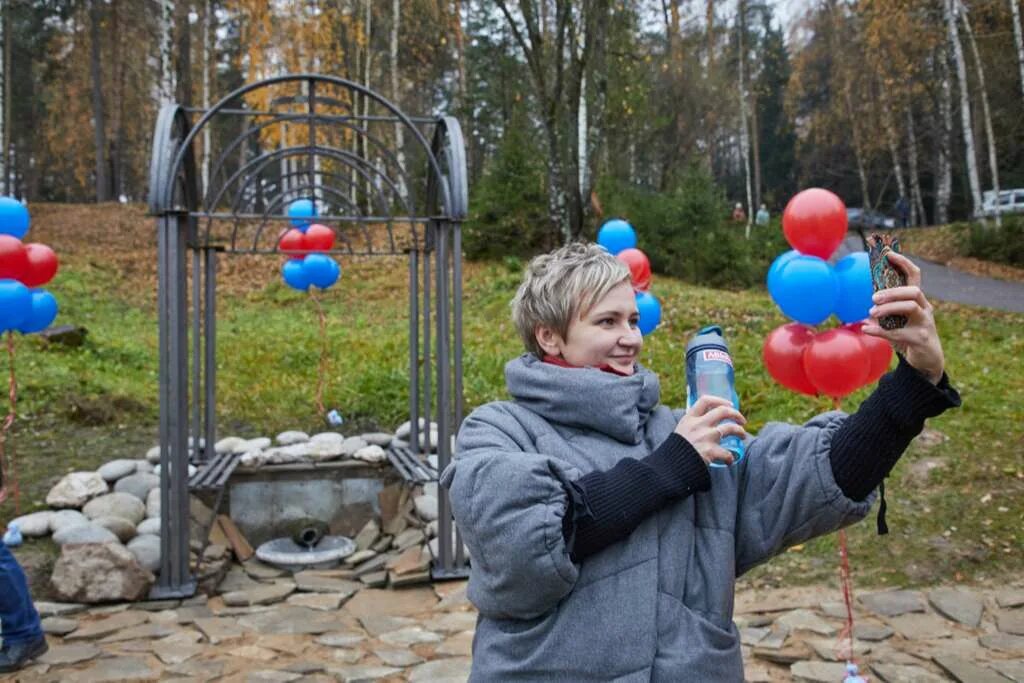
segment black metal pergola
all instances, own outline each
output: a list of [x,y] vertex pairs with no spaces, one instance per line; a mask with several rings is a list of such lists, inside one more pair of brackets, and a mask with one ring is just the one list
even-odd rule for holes
[[[319,211],[314,221],[333,227],[338,239],[332,254],[342,257],[403,256],[409,261],[409,414],[412,425],[409,450],[420,459],[432,451],[430,421],[436,420],[439,471],[451,460],[451,437],[462,422],[462,318],[461,223],[467,212],[467,180],[464,142],[458,121],[451,116],[411,117],[371,89],[339,77],[296,73],[241,86],[207,111],[167,103],[158,114],[152,149],[149,208],[156,220],[159,266],[158,292],[161,479],[161,567],[153,598],[184,597],[194,594],[197,583],[189,568],[189,462],[202,467],[213,459],[217,432],[216,399],[216,276],[219,257],[242,254],[278,255],[278,239],[292,226],[286,210],[294,199],[311,199]],[[431,570],[435,579],[465,575],[466,561],[453,524],[446,490],[438,490],[440,550]],[[220,147],[213,150],[210,131],[217,130]],[[202,173],[196,161],[203,154]]]

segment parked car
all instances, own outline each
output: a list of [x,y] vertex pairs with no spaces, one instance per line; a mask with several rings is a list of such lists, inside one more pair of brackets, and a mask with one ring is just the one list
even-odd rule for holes
[[861,230],[868,229],[891,229],[895,227],[895,220],[878,212],[861,208],[847,208],[848,228],[855,229]]
[[983,216],[991,217],[997,214],[1020,213],[1024,213],[1024,188],[1000,190],[997,198],[995,190],[991,190],[983,192],[983,199],[981,212]]

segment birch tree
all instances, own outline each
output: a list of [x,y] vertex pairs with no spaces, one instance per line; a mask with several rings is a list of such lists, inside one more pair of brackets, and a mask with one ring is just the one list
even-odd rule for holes
[[90,0],[88,17],[90,34],[90,66],[95,156],[95,196],[97,203],[109,200],[109,189],[107,172],[106,139],[104,106],[102,88],[102,71],[100,49],[101,0]]
[[[392,22],[390,36],[389,54],[390,58],[390,83],[391,89],[390,98],[395,105],[401,108],[401,100],[399,86],[399,71],[398,48],[399,33],[401,14],[401,0],[392,0]],[[404,148],[404,125],[400,122],[395,123],[395,138],[397,162],[400,171],[404,172],[406,167]],[[408,196],[403,174],[398,176],[399,193],[403,198]]]
[[744,35],[746,28],[745,20],[746,8],[746,0],[739,0],[737,21],[738,41],[738,87],[740,118],[740,137],[741,155],[743,160],[746,186],[746,201],[747,209],[746,218],[745,235],[749,240],[753,215],[750,158],[750,146],[747,107],[747,97],[744,79],[744,75],[746,59]]
[[1022,91],[1022,95],[1024,95],[1024,37],[1022,37],[1022,31],[1019,4],[1019,0],[1009,0],[1012,16],[1013,30],[1015,45],[1017,53],[1017,58],[1020,75],[1020,83]]
[[934,221],[940,225],[948,222],[948,211],[952,188],[952,138],[953,132],[952,109],[952,97],[948,57],[949,51],[947,46],[943,46],[936,50],[940,81],[939,112],[939,143],[936,150],[936,187]]
[[965,61],[957,27],[958,0],[944,0],[944,9],[949,41],[956,64],[960,95],[961,122],[965,148],[965,160],[972,202],[972,217],[978,217],[981,207],[981,195],[976,156]]
[[175,85],[173,59],[173,45],[175,6],[174,0],[156,0],[159,4],[159,26],[160,34],[159,57],[160,66],[159,99],[161,104],[174,101]]
[[[997,198],[1000,189],[995,136],[993,129],[984,69],[966,8],[960,0],[956,0],[973,57],[982,107],[982,113],[987,142],[987,148],[992,188]],[[1001,216],[998,210],[995,214],[995,222],[997,226],[1001,225]]]

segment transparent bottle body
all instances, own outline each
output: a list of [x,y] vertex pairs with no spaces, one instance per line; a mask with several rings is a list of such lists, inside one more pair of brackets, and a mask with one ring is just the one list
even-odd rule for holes
[[[708,395],[719,397],[731,401],[734,407],[739,410],[739,398],[735,388],[733,367],[729,363],[719,360],[702,360],[702,349],[697,349],[687,356],[687,399],[688,407],[692,407],[700,397]],[[734,463],[740,462],[746,453],[741,439],[733,435],[728,435],[720,440],[720,445],[734,455]],[[725,463],[710,463],[715,467],[726,467]],[[725,420],[718,424],[736,423],[732,420]]]

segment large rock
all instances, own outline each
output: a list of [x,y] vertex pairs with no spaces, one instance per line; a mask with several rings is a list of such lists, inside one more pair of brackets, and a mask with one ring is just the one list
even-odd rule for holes
[[115,516],[108,516],[94,518],[92,523],[97,526],[103,527],[115,534],[120,542],[125,543],[135,536],[137,532],[135,525],[130,520]]
[[148,493],[155,488],[160,487],[160,480],[159,476],[149,473],[144,474],[135,474],[121,479],[116,482],[114,488],[115,492],[121,492],[130,494],[142,501],[146,501]]
[[91,499],[108,492],[108,485],[97,472],[73,472],[66,475],[51,489],[46,498],[46,503],[52,507],[61,508],[80,508]]
[[[406,421],[395,431],[395,438],[403,440],[408,440],[411,432],[411,421]],[[421,438],[425,432],[426,422],[424,418],[419,418],[418,422],[419,426],[419,431]],[[436,422],[431,422],[430,425],[431,429],[436,431],[438,427]]]
[[113,532],[101,526],[91,523],[86,525],[67,527],[53,534],[52,541],[58,545],[104,543],[120,543],[118,536]]
[[414,501],[416,511],[420,518],[428,522],[438,519],[438,500],[431,496],[423,495],[415,498]]
[[36,537],[43,536],[50,533],[50,525],[54,513],[48,510],[28,514],[14,519],[9,522],[10,526],[17,525],[23,536],[30,537]]
[[142,534],[159,535],[161,528],[161,521],[158,517],[153,519],[152,517],[144,520],[139,524],[136,530],[138,534]]
[[149,492],[147,495],[145,504],[146,506],[146,518],[159,518],[161,514],[161,492],[159,486]]
[[161,458],[161,449],[160,445],[156,445],[148,450],[145,457],[148,462],[154,465],[160,462]]
[[50,532],[55,533],[66,527],[88,525],[90,520],[78,510],[61,510],[52,513],[50,521]]
[[394,438],[392,434],[381,432],[374,432],[370,433],[365,433],[360,435],[369,445],[376,445],[385,448],[390,445]]
[[354,454],[370,445],[359,436],[353,436],[345,439],[341,446],[342,456],[350,458],[356,455]]
[[[83,507],[82,511],[85,516],[94,520],[101,517],[117,517],[128,520],[135,526],[145,518],[145,506],[141,500],[132,494],[123,492],[115,492],[94,498]],[[134,475],[138,476],[149,476],[147,475]]]
[[277,443],[282,446],[287,446],[299,443],[309,442],[310,438],[307,433],[300,431],[286,431],[277,435],[276,438]]
[[977,627],[980,623],[984,606],[979,596],[972,591],[964,589],[941,587],[929,592],[927,598],[932,605],[941,615],[970,627]]
[[135,601],[145,597],[154,581],[154,575],[140,566],[130,551],[116,543],[99,544],[70,545],[62,547],[61,556],[55,564],[51,580],[56,592],[63,600],[90,604],[115,601]]
[[127,548],[135,558],[140,566],[150,571],[155,572],[159,570],[161,557],[161,545],[159,536],[148,534],[140,534],[133,539],[127,544]]
[[375,463],[383,462],[387,457],[383,448],[376,445],[368,445],[354,452],[352,456],[355,459]]
[[253,439],[245,440],[235,444],[232,453],[239,454],[255,451],[261,451],[271,446],[271,440],[266,437],[261,437]]
[[217,441],[214,446],[215,452],[219,454],[229,453],[233,453],[238,445],[246,441],[243,438],[235,436],[228,436]]
[[136,472],[137,468],[137,464],[135,460],[125,459],[118,459],[107,463],[100,467],[97,471],[100,476],[107,482],[113,482]]

